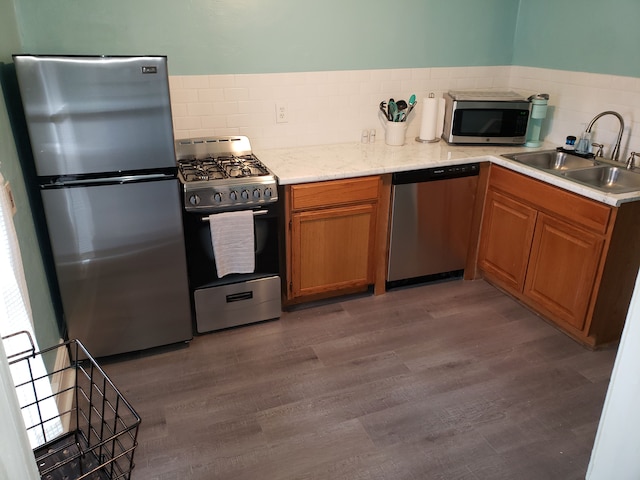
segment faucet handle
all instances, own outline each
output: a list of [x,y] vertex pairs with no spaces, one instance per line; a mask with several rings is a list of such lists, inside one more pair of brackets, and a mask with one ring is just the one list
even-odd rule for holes
[[593,147],[597,149],[595,155],[596,159],[598,157],[603,157],[603,149],[604,145],[603,144],[595,143],[595,142],[591,144],[592,146]]
[[636,156],[640,157],[640,153],[632,152],[631,151],[629,158],[627,159],[626,166],[627,169],[633,169],[635,166],[635,158]]

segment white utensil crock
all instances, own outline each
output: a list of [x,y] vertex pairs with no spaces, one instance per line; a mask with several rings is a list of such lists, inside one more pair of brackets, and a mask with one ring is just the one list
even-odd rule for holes
[[387,120],[383,124],[385,131],[385,144],[392,146],[400,146],[404,145],[406,136],[407,122],[391,122]]

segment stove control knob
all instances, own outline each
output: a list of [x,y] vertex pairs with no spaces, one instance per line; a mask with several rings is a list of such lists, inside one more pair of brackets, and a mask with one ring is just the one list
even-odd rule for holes
[[249,199],[249,193],[246,189],[241,192],[242,199],[247,200]]
[[270,187],[266,187],[264,191],[264,196],[266,199],[270,199],[272,196],[272,189]]
[[231,200],[236,201],[238,198],[238,194],[236,190],[230,192],[229,196]]
[[194,194],[189,197],[189,203],[194,206],[196,206],[200,203],[201,199],[200,198],[197,194]]
[[221,193],[217,192],[215,194],[214,192],[213,198],[212,196],[214,202],[217,203],[221,203],[222,201],[222,197]]
[[261,197],[261,193],[260,189],[257,189],[257,188],[253,190],[253,198],[255,199],[259,199]]

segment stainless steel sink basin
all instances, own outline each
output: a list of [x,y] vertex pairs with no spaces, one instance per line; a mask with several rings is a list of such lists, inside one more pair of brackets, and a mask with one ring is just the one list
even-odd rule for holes
[[591,168],[563,172],[562,176],[587,186],[593,187],[606,192],[615,193],[621,193],[635,191],[640,191],[640,173],[613,166],[603,165]]
[[520,163],[589,187],[594,188],[606,193],[616,194],[629,192],[640,191],[640,169],[627,170],[623,167],[616,166],[618,162],[602,159],[590,159],[554,150],[504,154],[502,156]]
[[592,167],[596,164],[593,159],[588,159],[554,150],[544,151],[520,153],[508,154],[502,155],[505,157],[527,165],[536,168],[555,171],[563,171],[580,168]]

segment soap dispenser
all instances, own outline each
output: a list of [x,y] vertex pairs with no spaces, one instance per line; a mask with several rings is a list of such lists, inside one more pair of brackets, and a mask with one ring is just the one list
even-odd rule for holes
[[543,93],[530,96],[528,99],[532,105],[527,131],[525,146],[530,147],[539,147],[543,144],[540,138],[542,123],[546,116],[549,97],[549,95]]

